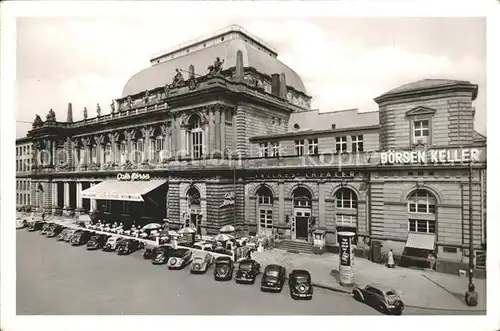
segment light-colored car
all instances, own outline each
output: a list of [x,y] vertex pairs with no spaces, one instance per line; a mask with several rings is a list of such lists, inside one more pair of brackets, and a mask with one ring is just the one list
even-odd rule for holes
[[180,249],[176,249],[171,252],[170,255],[169,259],[168,264],[169,269],[181,269],[183,268],[191,262],[193,254],[191,250],[182,248]]
[[27,220],[20,217],[17,217],[16,220],[16,229],[19,229],[27,227],[28,222]]
[[108,239],[103,249],[105,251],[112,251],[116,250],[117,244],[124,239],[123,237],[113,236],[109,238]]
[[191,268],[191,273],[204,273],[209,269],[213,262],[213,255],[207,252],[197,252],[194,256],[192,261]]

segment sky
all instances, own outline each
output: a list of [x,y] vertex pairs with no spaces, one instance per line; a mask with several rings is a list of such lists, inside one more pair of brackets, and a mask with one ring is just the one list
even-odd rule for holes
[[17,53],[16,136],[22,138],[30,127],[36,113],[43,118],[52,107],[59,121],[66,121],[67,103],[72,102],[74,121],[82,118],[83,108],[87,107],[90,117],[95,116],[97,102],[106,114],[112,99],[121,97],[123,88],[130,77],[150,65],[149,60],[152,55],[194,38],[206,35],[232,24],[237,24],[270,44],[277,50],[279,59],[297,72],[301,77],[308,93],[313,97],[312,108],[328,111],[357,108],[361,111],[377,110],[377,105],[372,99],[395,87],[425,78],[441,78],[467,80],[479,85],[479,93],[476,103],[476,130],[486,135],[486,31],[485,20],[481,18],[353,18],[345,17],[323,18],[262,18],[192,19],[187,25],[184,17],[163,19],[154,18],[21,18],[17,20]]

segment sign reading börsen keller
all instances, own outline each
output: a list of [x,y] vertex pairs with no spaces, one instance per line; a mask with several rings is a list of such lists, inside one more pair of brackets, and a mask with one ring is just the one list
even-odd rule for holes
[[480,160],[481,151],[478,149],[443,149],[439,150],[417,151],[394,151],[382,152],[380,156],[380,164],[416,164],[439,163],[463,163],[476,162]]
[[150,180],[150,176],[149,174],[135,173],[118,173],[117,176],[117,180],[124,181],[146,181]]

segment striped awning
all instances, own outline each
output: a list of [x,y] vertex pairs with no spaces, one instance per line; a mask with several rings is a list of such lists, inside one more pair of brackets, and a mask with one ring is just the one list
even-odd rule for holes
[[409,232],[406,244],[406,247],[427,250],[434,250],[435,246],[435,234],[421,233]]
[[152,191],[167,182],[164,180],[134,181],[107,180],[82,191],[82,197],[89,199],[109,200],[130,201],[143,202],[144,200],[142,196]]

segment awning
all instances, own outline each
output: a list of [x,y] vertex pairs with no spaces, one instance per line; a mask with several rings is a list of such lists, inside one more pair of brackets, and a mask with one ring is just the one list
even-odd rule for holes
[[406,247],[427,250],[434,250],[435,246],[435,234],[419,233],[409,232],[406,244]]
[[82,191],[82,197],[89,199],[110,200],[131,201],[142,202],[144,201],[142,196],[148,193],[167,182],[164,180],[134,181],[107,180]]

